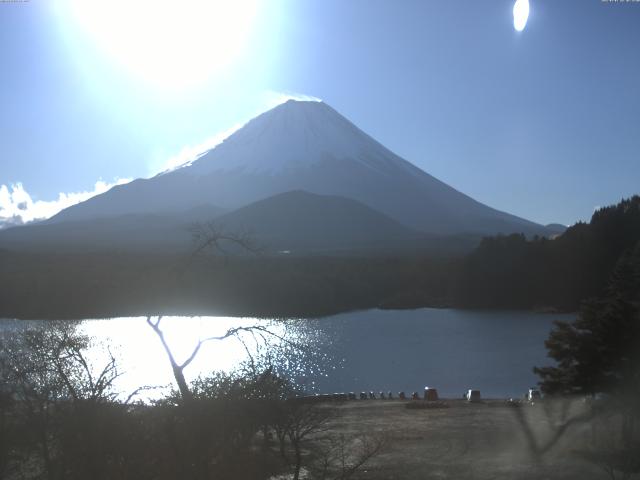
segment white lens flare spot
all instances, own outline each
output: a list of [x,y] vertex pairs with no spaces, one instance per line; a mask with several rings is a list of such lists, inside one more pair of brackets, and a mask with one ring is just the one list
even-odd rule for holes
[[529,0],[516,0],[513,9],[513,19],[514,27],[516,31],[523,31],[527,23],[528,18],[529,14]]
[[208,0],[138,0],[134,1],[116,0],[69,0],[70,16],[99,49],[124,71],[142,80],[145,84],[162,88],[181,89],[203,82],[212,76],[222,74],[242,53],[246,45],[256,18],[257,0],[212,1]]

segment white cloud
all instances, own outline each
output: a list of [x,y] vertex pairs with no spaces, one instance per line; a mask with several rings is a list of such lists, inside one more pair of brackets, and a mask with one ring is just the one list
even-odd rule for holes
[[108,183],[102,180],[96,182],[92,191],[65,193],[59,193],[58,199],[49,201],[33,200],[30,194],[26,191],[21,183],[17,183],[9,185],[0,185],[0,229],[15,225],[19,225],[38,220],[43,220],[51,217],[66,208],[86,200],[94,196],[108,191],[111,187],[128,183],[132,179],[118,179],[112,183]]

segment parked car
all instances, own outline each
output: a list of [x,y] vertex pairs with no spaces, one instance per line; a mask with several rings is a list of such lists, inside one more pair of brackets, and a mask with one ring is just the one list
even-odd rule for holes
[[525,397],[527,401],[531,402],[540,401],[542,400],[542,396],[540,391],[538,389],[534,388],[530,388],[527,393]]

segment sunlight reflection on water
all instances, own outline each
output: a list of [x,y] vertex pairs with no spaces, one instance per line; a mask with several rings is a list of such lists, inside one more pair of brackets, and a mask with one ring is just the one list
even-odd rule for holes
[[[215,317],[186,317],[173,316],[162,318],[160,326],[166,341],[177,363],[181,364],[190,357],[201,340],[223,336],[230,328],[245,327],[260,327],[260,331],[246,331],[222,340],[204,341],[193,360],[183,371],[188,382],[218,372],[231,372],[254,361],[257,374],[266,366],[274,364],[277,373],[284,375],[306,390],[313,390],[315,380],[323,375],[323,365],[328,364],[327,347],[332,343],[323,337],[323,333],[313,327],[314,323],[295,320],[264,320],[253,318]],[[123,317],[110,319],[88,319],[78,323],[78,331],[92,339],[87,358],[94,372],[98,372],[108,363],[110,353],[116,359],[120,375],[114,383],[115,390],[123,400],[140,387],[146,387],[134,399],[147,400],[159,398],[169,393],[175,384],[169,359],[159,338],[148,323],[146,317]],[[0,330],[6,330],[37,327],[47,324],[41,321],[0,320]],[[151,317],[154,322],[158,317]]]
[[[484,396],[504,397],[520,395],[527,388],[538,381],[531,367],[550,364],[544,344],[554,320],[571,320],[573,315],[546,315],[528,312],[470,311],[426,308],[414,310],[371,310],[345,313],[316,320],[293,320],[281,321],[223,317],[163,317],[161,326],[177,361],[182,362],[190,355],[200,339],[224,334],[229,327],[259,325],[267,327],[279,336],[303,345],[305,350],[289,349],[276,337],[270,338],[271,346],[267,349],[249,335],[243,336],[252,356],[270,353],[281,372],[310,392],[326,393],[352,391],[411,391],[423,389],[425,385],[437,386],[442,395],[457,397],[467,388],[480,388]],[[115,386],[124,397],[142,385],[167,385],[174,384],[170,364],[158,338],[143,317],[85,320],[80,329],[100,343],[110,346],[123,374]],[[195,360],[184,371],[187,381],[222,370],[231,371],[248,358],[246,348],[236,338],[204,343]],[[0,320],[0,329],[20,325],[41,323]],[[97,345],[92,351],[92,358],[99,366],[101,346]],[[156,398],[167,392],[166,389],[143,394],[145,398]]]
[[[118,390],[125,392],[131,391],[140,386],[162,386],[173,382],[170,363],[159,339],[147,323],[145,317],[124,318],[84,321],[80,328],[86,334],[110,346],[123,374],[117,385]],[[282,336],[285,332],[285,325],[263,320],[225,317],[163,317],[161,325],[166,340],[177,362],[182,363],[191,355],[199,340],[214,336],[221,336],[230,328],[241,325],[246,326],[261,325]],[[192,380],[202,375],[216,371],[231,371],[239,364],[248,359],[247,352],[240,339],[232,337],[224,340],[215,340],[204,343],[193,361],[185,370],[186,380]],[[247,339],[249,347],[254,354],[257,346]],[[167,392],[164,388],[157,393]],[[149,392],[148,396],[156,396]]]

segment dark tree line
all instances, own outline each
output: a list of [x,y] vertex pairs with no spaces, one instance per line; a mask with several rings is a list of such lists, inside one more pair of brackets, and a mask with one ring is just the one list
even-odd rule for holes
[[273,318],[322,316],[351,310],[381,307],[386,308],[408,308],[450,305],[456,260],[427,257],[275,257],[248,255],[186,262],[185,255],[136,255],[124,253],[60,254],[0,252],[0,317],[29,319],[82,318],[159,315],[182,315],[186,312],[196,315],[260,316]]
[[594,213],[589,223],[579,223],[569,228],[565,233],[554,239],[540,238],[527,239],[522,235],[498,236],[483,239],[478,248],[464,260],[456,284],[455,303],[460,306],[487,308],[553,308],[575,312],[583,300],[604,294],[608,279],[620,258],[640,241],[640,196],[634,196],[615,205],[600,209]]
[[192,255],[160,254],[134,254],[123,252],[45,253],[0,251],[0,316],[12,318],[86,318],[190,313],[195,314],[278,317],[317,317],[356,309],[440,307],[544,309],[577,311],[582,300],[602,295],[608,278],[621,255],[640,241],[640,197],[636,196],[618,204],[598,210],[589,223],[577,223],[556,239],[538,238],[528,239],[519,234],[484,238],[472,253],[457,257],[411,252],[394,256],[297,256],[235,255],[205,261]]

